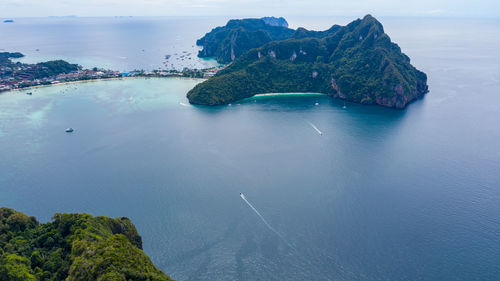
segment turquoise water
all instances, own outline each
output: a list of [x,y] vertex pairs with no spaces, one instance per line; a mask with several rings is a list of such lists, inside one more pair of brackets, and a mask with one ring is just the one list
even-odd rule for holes
[[[187,105],[186,92],[201,81],[189,79],[132,79],[64,85],[35,89],[30,97],[22,91],[0,94],[0,204],[20,210],[46,221],[56,212],[86,212],[98,215],[130,217],[143,237],[144,250],[160,268],[177,280],[377,280],[381,279],[402,280],[496,280],[500,274],[500,113],[498,89],[500,85],[500,24],[496,21],[382,19],[388,33],[412,58],[413,63],[428,74],[431,93],[402,111],[376,107],[342,103],[320,95],[258,97],[228,106],[207,108]],[[241,199],[241,191],[271,228]],[[63,131],[72,126],[76,131],[70,135]],[[311,124],[322,131],[320,136]]]

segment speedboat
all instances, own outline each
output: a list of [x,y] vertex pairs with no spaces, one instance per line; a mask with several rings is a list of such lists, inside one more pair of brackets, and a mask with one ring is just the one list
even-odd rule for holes
[[65,131],[65,132],[70,133],[74,131],[74,129],[72,128],[67,128]]

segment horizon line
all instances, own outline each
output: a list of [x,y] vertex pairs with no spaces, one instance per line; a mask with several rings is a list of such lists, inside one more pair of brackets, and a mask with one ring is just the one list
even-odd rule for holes
[[[197,18],[223,17],[238,18],[261,18],[269,15],[98,15],[94,16],[88,15],[50,15],[48,16],[12,16],[10,17],[0,16],[1,20],[11,19],[32,18],[112,18],[116,17],[125,18],[160,18],[164,17],[179,18],[190,18],[188,17]],[[375,17],[386,18],[461,18],[468,19],[466,18],[475,19],[500,19],[500,15],[479,16],[475,15],[375,15],[371,13],[368,13]],[[292,14],[286,15],[279,15],[274,17],[314,17],[338,17],[336,18],[345,17],[356,17],[361,18],[367,14],[358,15],[296,15]]]

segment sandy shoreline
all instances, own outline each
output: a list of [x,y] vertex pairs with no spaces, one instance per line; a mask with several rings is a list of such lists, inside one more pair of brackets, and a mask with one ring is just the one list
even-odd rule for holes
[[81,80],[62,82],[54,84],[42,85],[31,86],[22,88],[13,89],[6,91],[0,92],[0,94],[3,94],[16,91],[20,91],[40,88],[45,87],[49,87],[61,85],[65,85],[72,84],[89,82],[110,81],[114,80],[133,79],[138,79],[143,78],[141,79],[150,78],[162,78],[160,79],[169,78],[175,78],[192,79],[207,80],[203,78],[201,78],[181,77],[177,76],[170,76],[162,77],[156,76],[152,77],[140,76],[135,76],[133,77],[123,77],[105,78],[91,79],[85,80]]

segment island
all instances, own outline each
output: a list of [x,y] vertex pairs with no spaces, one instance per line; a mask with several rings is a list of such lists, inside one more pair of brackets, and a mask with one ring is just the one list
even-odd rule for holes
[[[232,103],[258,94],[269,93],[307,92],[322,93],[342,100],[364,104],[372,104],[401,109],[411,102],[423,96],[428,90],[426,74],[416,69],[410,62],[410,58],[403,53],[398,45],[392,42],[389,36],[384,31],[382,24],[371,15],[367,15],[362,19],[358,19],[344,26],[335,25],[325,31],[310,31],[303,28],[289,31],[282,27],[282,37],[276,36],[269,40],[253,40],[251,44],[234,49],[231,42],[227,43],[227,38],[238,38],[234,32],[243,30],[232,26],[251,23],[255,23],[255,19],[249,20],[230,21],[225,27],[218,27],[200,39],[204,45],[202,55],[209,54],[217,56],[222,55],[222,60],[227,61],[227,47],[234,51],[234,60],[208,80],[199,84],[187,93],[187,97],[192,104],[205,105],[222,105]],[[212,46],[218,46],[226,52],[212,52]],[[244,52],[237,58],[237,52]],[[263,22],[259,26],[268,25]],[[217,34],[225,35],[218,38]],[[210,50],[204,51],[207,46]]]
[[132,222],[127,218],[94,217],[88,214],[55,214],[51,222],[43,223],[38,222],[35,218],[3,206],[0,210],[0,280],[66,280],[70,281],[89,280],[173,280],[154,265],[142,250],[142,240]]

